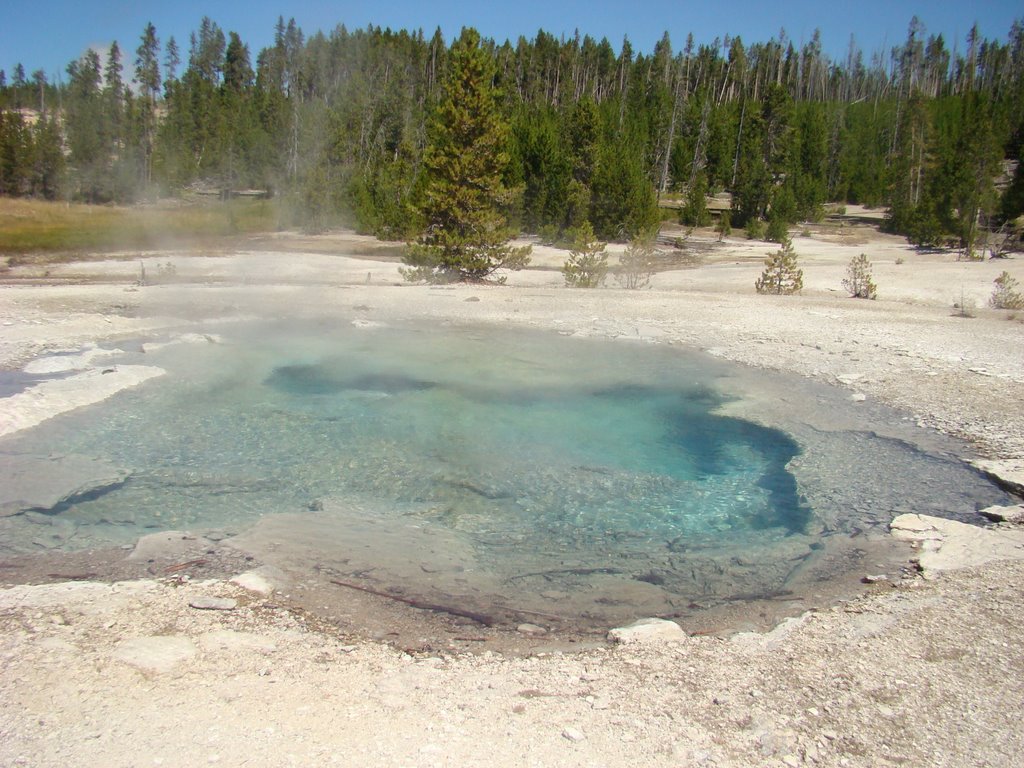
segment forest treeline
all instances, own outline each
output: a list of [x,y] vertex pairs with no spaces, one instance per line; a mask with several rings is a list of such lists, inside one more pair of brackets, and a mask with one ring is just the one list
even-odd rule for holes
[[[800,47],[784,35],[749,45],[737,37],[675,48],[667,33],[650,53],[581,35],[562,40],[540,30],[533,39],[479,43],[494,60],[494,87],[510,130],[504,179],[508,220],[524,231],[557,235],[589,222],[600,239],[628,238],[658,222],[658,196],[682,195],[684,223],[706,224],[705,194],[732,192],[731,226],[783,224],[817,217],[828,200],[888,207],[890,228],[925,246],[955,240],[970,253],[981,231],[1017,217],[1024,211],[1024,163],[1000,194],[995,181],[1020,158],[1024,141],[1024,24],[1015,21],[1005,40],[984,39],[974,28],[960,52],[913,20],[904,43],[868,60],[852,43],[845,59],[828,58],[817,35]],[[91,50],[67,66],[66,79],[50,83],[42,72],[0,72],[0,195],[125,202],[199,188],[229,196],[241,190],[265,190],[281,201],[287,224],[316,229],[343,216],[361,230],[390,238],[410,238],[422,231],[423,164],[430,115],[439,103],[450,50],[442,36],[376,28],[305,35],[293,21],[278,20],[273,45],[253,54],[244,40],[205,17],[184,48],[148,25],[130,51],[113,44],[105,56]]]

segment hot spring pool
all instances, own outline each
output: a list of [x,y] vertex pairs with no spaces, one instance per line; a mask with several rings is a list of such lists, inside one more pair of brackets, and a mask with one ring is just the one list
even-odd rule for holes
[[[7,553],[34,551],[44,546],[76,550],[131,543],[143,534],[169,529],[203,532],[290,572],[319,572],[374,588],[481,608],[497,605],[606,624],[646,615],[674,615],[732,600],[787,593],[798,579],[827,578],[827,564],[817,562],[831,537],[870,536],[898,513],[914,511],[976,521],[977,506],[1006,502],[1003,493],[946,452],[950,447],[888,410],[850,401],[848,392],[749,370],[677,348],[478,328],[357,328],[343,322],[324,322],[225,324],[216,343],[180,343],[120,356],[114,362],[159,365],[169,373],[96,406],[80,409],[0,441],[3,455],[43,459],[56,454],[95,458],[124,469],[127,479],[63,504],[3,518],[0,545]],[[44,517],[51,529],[41,543],[38,524]]]

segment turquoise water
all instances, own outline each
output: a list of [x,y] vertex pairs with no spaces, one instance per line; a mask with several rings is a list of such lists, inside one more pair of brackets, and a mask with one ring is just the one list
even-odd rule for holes
[[[292,513],[285,538],[306,526],[333,525],[318,552],[315,543],[292,546],[289,563],[328,563],[341,574],[361,558],[388,562],[376,572],[382,584],[500,596],[504,600],[536,600],[539,592],[586,595],[584,614],[599,603],[660,600],[670,607],[679,601],[780,589],[796,562],[813,554],[821,537],[882,524],[899,511],[927,511],[969,519],[978,504],[996,503],[1004,496],[961,464],[861,429],[822,430],[796,418],[782,429],[727,415],[739,369],[697,354],[661,347],[479,329],[361,329],[325,322],[227,326],[222,343],[179,344],[116,361],[161,365],[170,373],[97,406],[70,413],[0,443],[2,453],[96,456],[129,470],[124,484],[44,512],[65,532],[54,546],[81,548],[123,543],[158,529],[216,530],[221,537],[245,533],[270,516]],[[30,523],[7,519],[0,542],[9,552],[34,548]],[[423,543],[435,531],[461,552],[461,563]],[[805,407],[825,411],[838,407],[818,390],[807,390]],[[266,538],[248,542],[262,555],[288,548],[277,532],[274,549]],[[384,533],[357,533],[356,518],[372,518]],[[631,583],[602,583],[594,574]]]

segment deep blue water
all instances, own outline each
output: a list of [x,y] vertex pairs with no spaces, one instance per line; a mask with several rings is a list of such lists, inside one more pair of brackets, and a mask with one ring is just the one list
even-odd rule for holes
[[[1003,495],[957,461],[874,435],[869,424],[858,430],[812,428],[800,418],[773,428],[728,414],[737,368],[698,354],[665,347],[478,329],[362,329],[327,323],[240,325],[224,332],[224,343],[172,345],[137,360],[166,367],[168,375],[98,405],[61,416],[34,430],[0,441],[0,451],[44,456],[59,453],[101,457],[132,472],[124,485],[51,513],[69,549],[128,542],[145,533],[168,528],[242,533],[264,516],[349,504],[458,537],[474,554],[474,569],[533,593],[545,588],[600,590],[593,583],[530,582],[522,573],[572,567],[619,571],[675,594],[712,594],[774,589],[821,537],[883,524],[895,513],[913,510],[969,518],[977,505],[998,502]],[[31,525],[10,517],[0,533],[0,544],[8,550],[33,549]],[[843,398],[808,393],[804,407],[828,414]],[[414,566],[428,555],[406,552]],[[309,554],[321,560],[340,553]]]

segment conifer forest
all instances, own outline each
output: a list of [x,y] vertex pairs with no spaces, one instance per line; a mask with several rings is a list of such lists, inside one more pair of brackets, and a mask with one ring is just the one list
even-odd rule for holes
[[[534,38],[495,42],[464,29],[460,39],[486,55],[487,101],[501,125],[493,155],[500,179],[493,196],[510,228],[553,238],[588,225],[599,240],[630,239],[660,221],[659,200],[675,198],[683,224],[707,224],[706,195],[729,191],[731,226],[786,224],[820,217],[828,203],[852,203],[887,208],[887,226],[921,246],[953,244],[972,255],[983,235],[1009,225],[1024,212],[1024,24],[1016,21],[1004,38],[984,39],[975,27],[958,51],[914,18],[903,43],[868,58],[852,44],[842,59],[825,55],[818,35],[799,47],[783,33],[762,42],[726,36],[706,44],[662,38],[650,52],[580,34],[566,40],[539,30]],[[374,27],[306,34],[292,21],[278,20],[272,46],[253,52],[241,37],[204,17],[188,41],[163,39],[151,23],[133,40],[73,60],[57,83],[20,65],[0,73],[0,194],[97,203],[131,203],[203,190],[227,198],[241,193],[271,196],[282,210],[282,225],[315,231],[339,222],[387,239],[421,237],[431,205],[425,173],[438,156],[431,125],[444,105],[444,88],[458,40]]]

